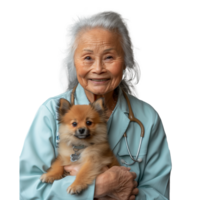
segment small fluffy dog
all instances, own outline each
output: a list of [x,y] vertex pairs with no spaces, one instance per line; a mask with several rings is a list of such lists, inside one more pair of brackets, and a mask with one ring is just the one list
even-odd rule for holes
[[120,166],[116,158],[110,148],[107,139],[106,111],[103,98],[97,100],[89,105],[71,105],[67,100],[62,98],[59,102],[57,110],[58,114],[58,120],[60,125],[59,129],[60,137],[60,141],[58,151],[58,157],[53,163],[50,169],[46,173],[42,175],[40,179],[44,182],[52,183],[55,180],[62,179],[64,172],[64,166],[74,164],[81,164],[81,167],[78,173],[74,182],[67,188],[67,192],[71,194],[78,193],[87,188],[89,184],[91,184],[96,177],[103,172],[103,167],[108,166],[109,168],[113,166]]

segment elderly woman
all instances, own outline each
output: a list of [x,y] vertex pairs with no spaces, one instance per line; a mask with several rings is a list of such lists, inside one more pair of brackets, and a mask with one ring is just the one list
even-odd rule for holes
[[[72,28],[72,42],[67,60],[69,87],[65,93],[49,99],[41,105],[32,124],[25,141],[23,149],[20,158],[20,200],[27,200],[37,199],[46,200],[74,200],[72,199],[81,200],[106,199],[129,200],[137,199],[148,200],[158,199],[163,200],[169,199],[169,183],[171,167],[171,160],[166,137],[160,117],[154,109],[148,104],[131,95],[131,82],[127,81],[127,76],[134,72],[136,78],[138,75],[138,70],[135,64],[133,56],[132,46],[127,29],[119,14],[112,12],[104,12],[83,20],[78,21]],[[80,194],[71,195],[66,192],[67,187],[72,184],[78,171],[80,166],[75,165],[71,166],[65,166],[65,170],[71,172],[71,175],[56,181],[52,184],[42,183],[39,178],[50,166],[57,155],[58,131],[58,123],[56,113],[56,109],[57,103],[60,98],[64,98],[70,101],[70,97],[72,90],[77,85],[75,96],[75,104],[88,104],[94,101],[100,97],[103,97],[108,110],[107,115],[108,140],[111,148],[121,165],[106,169],[104,173],[100,174],[92,184]],[[139,162],[133,162],[130,156],[123,136],[126,131],[127,141],[132,157],[136,158],[140,139],[141,127],[136,123],[131,121],[129,117],[131,111],[128,105],[128,100],[135,117],[141,121],[144,127],[145,133],[139,153],[138,158]],[[128,98],[126,100],[124,92]]]

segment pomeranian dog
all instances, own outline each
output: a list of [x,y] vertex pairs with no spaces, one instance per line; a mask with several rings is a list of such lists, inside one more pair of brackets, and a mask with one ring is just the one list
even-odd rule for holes
[[76,177],[74,182],[67,188],[67,192],[71,194],[79,193],[88,187],[98,175],[102,173],[105,166],[109,168],[113,166],[120,166],[116,158],[110,148],[107,139],[106,109],[103,98],[97,100],[89,105],[71,105],[70,102],[65,99],[61,98],[57,108],[59,125],[60,141],[58,151],[58,156],[51,166],[51,168],[44,174],[40,178],[42,182],[46,182],[51,183],[55,180],[61,179],[64,174],[64,168],[63,166],[75,164],[80,164],[80,169]]

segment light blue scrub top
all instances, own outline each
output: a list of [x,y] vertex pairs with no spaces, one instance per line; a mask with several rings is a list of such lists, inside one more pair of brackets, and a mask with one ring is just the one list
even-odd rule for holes
[[[35,117],[25,140],[23,149],[20,158],[20,200],[93,200],[94,196],[95,180],[88,188],[78,195],[72,195],[67,193],[66,190],[72,183],[75,179],[75,176],[68,176],[56,181],[52,184],[40,182],[40,176],[47,171],[56,157],[57,153],[56,135],[58,134],[58,125],[56,109],[59,98],[65,98],[70,101],[71,90],[49,99],[42,104]],[[166,137],[161,120],[157,112],[148,104],[130,95],[128,95],[134,115],[143,123],[145,130],[145,134],[140,151],[139,158],[143,159],[142,163],[135,163],[134,165],[130,166],[131,170],[137,174],[137,178],[139,193],[136,198],[136,200],[165,200],[169,199],[169,185],[171,166],[171,160]],[[123,135],[126,130],[129,147],[132,155],[136,155],[139,143],[141,131],[139,125],[134,122],[130,122],[128,116],[129,110],[125,98],[120,90],[118,101],[114,111],[111,116],[108,122],[108,139],[110,146],[121,165],[128,167],[121,162],[121,158],[130,164],[132,161],[128,153]],[[81,85],[79,84],[76,90],[75,97],[75,104],[90,104]]]

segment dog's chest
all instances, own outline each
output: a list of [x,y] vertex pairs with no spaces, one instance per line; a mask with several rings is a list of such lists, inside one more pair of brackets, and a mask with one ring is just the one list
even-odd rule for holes
[[63,159],[63,165],[68,165],[69,163],[73,164],[72,163],[74,164],[79,163],[81,157],[81,153],[85,150],[83,149],[73,149],[73,147],[69,146],[65,145],[67,144],[60,143],[58,151],[60,156],[63,158],[67,158],[65,159]]

